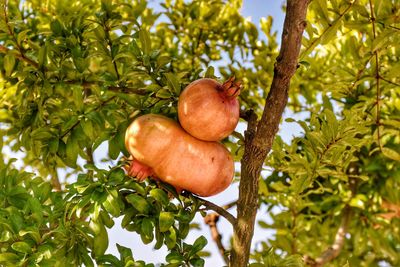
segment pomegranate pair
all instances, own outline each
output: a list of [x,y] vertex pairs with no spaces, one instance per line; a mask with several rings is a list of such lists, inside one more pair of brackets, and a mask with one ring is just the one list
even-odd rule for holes
[[221,85],[213,79],[206,78],[197,80],[188,85],[179,97],[178,106],[178,114],[180,125],[173,120],[163,116],[154,114],[143,115],[134,120],[126,131],[125,144],[129,152],[134,158],[128,170],[128,174],[136,177],[140,181],[152,176],[174,186],[179,193],[183,189],[201,196],[209,196],[217,194],[227,188],[230,184],[234,175],[234,162],[229,152],[219,141],[231,134],[239,121],[239,103],[237,97],[239,95],[241,86],[239,82],[235,83],[233,77]]

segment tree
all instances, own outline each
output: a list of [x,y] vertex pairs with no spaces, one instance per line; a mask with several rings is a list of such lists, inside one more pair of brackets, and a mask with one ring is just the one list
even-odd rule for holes
[[[399,265],[400,171],[400,82],[397,73],[400,66],[400,3],[396,1],[369,0],[287,1],[285,23],[279,49],[275,33],[271,32],[272,18],[261,19],[260,29],[239,15],[241,0],[187,1],[179,0],[162,2],[162,15],[149,8],[145,0],[127,1],[123,0],[31,1],[2,0],[0,14],[0,95],[1,147],[23,152],[24,168],[17,169],[3,152],[0,164],[0,263],[9,266],[95,266],[155,266],[133,258],[131,249],[119,246],[120,256],[105,254],[108,244],[107,228],[112,228],[115,217],[123,217],[122,226],[127,231],[137,232],[145,244],[156,240],[155,248],[166,246],[169,251],[165,266],[204,266],[202,250],[208,240],[200,236],[192,245],[185,242],[194,214],[203,212],[224,259],[232,266],[285,266],[362,266]],[[225,79],[233,75],[243,81],[245,90],[240,95],[243,121],[247,123],[245,134],[237,133],[223,141],[241,165],[238,202],[223,208],[189,193],[178,195],[170,186],[152,181],[140,183],[125,175],[122,155],[129,156],[123,142],[125,129],[137,114],[157,113],[176,118],[176,103],[182,89],[190,82],[204,76]],[[304,132],[287,144],[276,134],[286,105],[292,112],[305,114],[302,120],[286,119],[301,126]],[[257,210],[266,205],[273,222],[258,221],[259,226],[275,230],[275,235],[255,248],[250,247]],[[231,247],[226,252],[220,240],[217,221],[220,215],[229,220],[234,230]],[[98,168],[92,154],[103,142],[109,146],[105,161],[120,160],[108,169]],[[59,170],[64,170],[70,178],[59,180]],[[238,209],[236,218],[226,210],[234,206]],[[262,167],[268,166],[271,171],[261,176]],[[230,64],[220,65],[223,58]],[[35,173],[22,170],[28,167]]]

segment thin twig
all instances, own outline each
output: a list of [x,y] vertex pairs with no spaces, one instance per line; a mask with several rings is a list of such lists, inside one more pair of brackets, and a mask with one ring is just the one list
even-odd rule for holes
[[50,171],[51,178],[50,178],[53,189],[59,192],[62,191],[61,183],[60,183],[57,171],[55,167],[53,168],[51,168]]
[[341,19],[343,18],[355,3],[357,0],[354,1],[349,3],[349,6],[342,12],[344,13],[339,14],[339,16],[326,28],[324,30],[318,38],[317,38],[313,41],[311,43],[301,54],[300,57],[300,59],[304,58],[307,54],[308,51],[318,42],[319,42],[328,31],[330,29]]
[[[148,95],[146,94],[152,93],[151,92],[145,89],[137,88],[126,86],[108,86],[107,89],[114,92],[121,93],[131,94],[142,95]],[[79,85],[85,87],[95,86],[100,86],[102,82],[100,81],[87,81],[71,80],[67,80],[65,81],[60,81],[60,83],[62,83],[72,85]]]
[[383,26],[388,26],[388,27],[393,29],[398,30],[400,31],[400,28],[398,27],[397,27],[390,25],[385,25]]
[[[9,34],[12,38],[20,54],[16,54],[15,57],[32,65],[36,68],[39,69],[39,64],[26,56],[24,53],[23,49],[19,44],[17,38],[16,38],[13,30],[10,25],[8,17],[8,1],[5,1],[3,10],[5,18],[4,17],[6,26],[7,24],[7,29]],[[9,49],[2,45],[0,45],[0,52],[2,53],[6,53],[10,50]]]
[[359,69],[358,73],[357,71],[356,80],[352,83],[352,87],[351,85],[349,92],[351,93],[352,89],[354,89],[354,88],[357,83],[361,78],[361,76],[367,68],[368,64],[374,56],[375,55],[372,55],[364,62],[363,67],[362,69]]
[[217,227],[217,223],[219,219],[219,214],[215,213],[212,213],[205,216],[204,221],[210,228],[212,238],[216,244],[220,253],[223,258],[223,259],[228,266],[229,263],[229,259],[226,253],[226,249],[222,243],[222,237]]
[[212,210],[214,211],[225,218],[226,219],[233,225],[235,225],[236,221],[236,219],[233,215],[223,208],[209,201],[199,197],[193,195],[193,197],[201,201],[202,205],[206,207],[208,210]]
[[[60,139],[62,139],[76,127],[80,124],[80,120],[77,120],[72,126],[63,133],[61,134]],[[113,96],[111,97],[105,101],[104,101],[98,106],[93,110],[91,109],[90,112],[94,111],[94,110],[98,110],[103,107],[104,107],[104,105],[108,103],[117,97],[115,96]],[[85,113],[84,115],[86,115]]]
[[[380,104],[381,90],[380,85],[379,64],[379,58],[378,51],[377,49],[374,51],[376,64],[375,69],[376,86],[377,90],[376,95],[376,119],[378,144],[380,149],[382,148],[380,126],[381,126],[380,121]],[[371,20],[373,32],[373,39],[375,40],[377,35],[376,32],[376,27],[375,22],[376,20],[374,12],[372,0],[369,0],[369,3],[371,15]]]
[[381,76],[380,75],[380,79],[388,83],[393,85],[398,86],[400,87],[400,83],[397,83],[389,80]]
[[110,34],[110,28],[108,26],[104,25],[104,28],[106,40],[109,47],[110,56],[112,60],[112,62],[117,78],[118,82],[120,82],[120,76],[115,59],[114,58],[112,50],[113,50],[113,45],[112,40]]
[[222,208],[226,210],[227,210],[237,205],[237,201],[233,201],[229,203],[224,205]]
[[[36,68],[39,68],[39,64],[36,62],[27,57],[23,54],[17,53],[13,53],[14,57],[15,57],[21,61],[24,61],[33,66]],[[10,51],[12,51],[12,50],[2,45],[0,45],[0,53],[5,54],[6,54]]]

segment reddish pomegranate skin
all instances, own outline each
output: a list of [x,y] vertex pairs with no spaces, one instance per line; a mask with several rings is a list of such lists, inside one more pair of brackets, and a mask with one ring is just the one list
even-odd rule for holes
[[205,78],[194,81],[185,88],[179,98],[178,105],[178,115],[181,126],[191,135],[201,140],[210,141],[219,141],[230,135],[234,131],[239,120],[239,102],[237,98],[240,92],[241,85],[240,82],[234,82],[234,76],[222,85],[213,79]]
[[141,182],[150,176],[154,176],[155,175],[154,172],[151,167],[147,166],[148,165],[143,164],[137,160],[132,157],[130,157],[131,163],[130,165],[126,170],[129,176],[135,177],[137,178],[139,182]]
[[[230,184],[234,175],[234,162],[228,150],[221,144],[217,142],[207,142],[199,140],[190,135],[183,130],[178,123],[161,115],[149,114],[140,117],[134,120],[127,130],[125,138],[125,143],[128,150],[134,158],[133,165],[136,159],[141,165],[148,166],[157,178],[176,187],[179,190],[184,189],[200,196],[212,196],[226,189]],[[137,167],[131,167],[131,169],[137,169]],[[142,175],[146,175],[142,170]],[[135,170],[131,173],[135,174]]]

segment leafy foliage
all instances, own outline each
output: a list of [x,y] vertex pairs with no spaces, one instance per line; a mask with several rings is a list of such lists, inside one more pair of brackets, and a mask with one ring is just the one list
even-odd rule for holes
[[[341,220],[349,206],[351,219],[343,248],[338,258],[330,266],[342,266],[347,262],[349,266],[377,266],[384,262],[392,266],[399,265],[398,215],[394,215],[399,204],[398,191],[394,185],[398,183],[400,142],[399,121],[400,107],[397,102],[400,86],[396,69],[399,62],[398,39],[398,16],[399,4],[392,1],[313,1],[310,5],[308,16],[309,21],[303,41],[303,48],[300,60],[302,64],[291,86],[290,105],[293,110],[310,114],[306,119],[295,121],[303,128],[303,135],[293,138],[290,144],[285,144],[280,137],[276,139],[272,155],[267,164],[273,167],[273,173],[262,182],[261,200],[266,204],[274,223],[259,222],[261,227],[276,229],[276,235],[269,243],[285,252],[311,256],[314,260],[333,244],[337,229],[343,225]],[[313,243],[318,245],[311,250],[309,245]],[[283,211],[275,212],[277,206]]]

